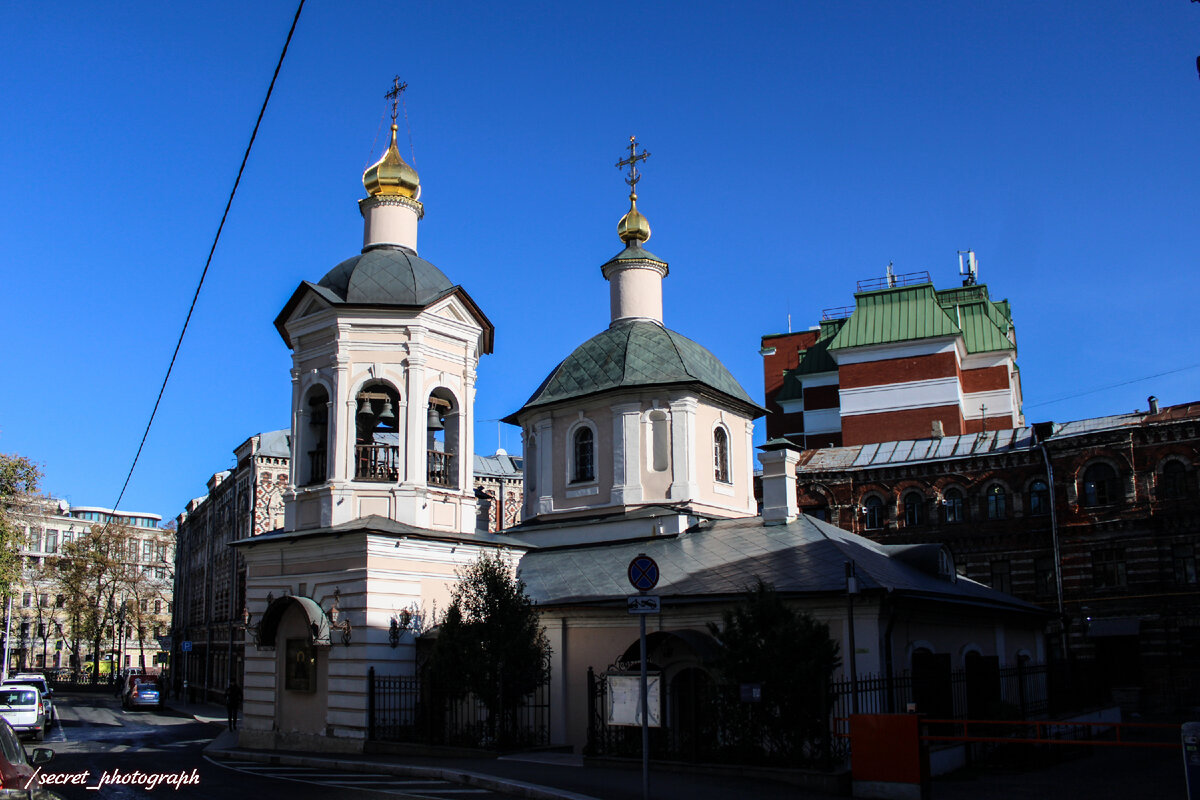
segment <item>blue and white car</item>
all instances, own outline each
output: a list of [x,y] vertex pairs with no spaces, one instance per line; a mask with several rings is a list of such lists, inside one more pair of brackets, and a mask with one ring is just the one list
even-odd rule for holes
[[0,689],[0,716],[8,722],[17,733],[31,735],[35,741],[42,741],[45,734],[45,709],[39,689],[35,685],[5,683]]
[[39,673],[18,673],[5,680],[4,685],[13,684],[35,685],[41,693],[45,712],[45,724],[48,729],[54,722],[56,715],[53,703],[53,690],[49,687],[48,682],[44,675]]

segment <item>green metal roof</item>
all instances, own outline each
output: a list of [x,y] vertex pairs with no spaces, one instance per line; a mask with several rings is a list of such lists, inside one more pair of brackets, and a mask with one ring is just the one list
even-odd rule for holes
[[855,310],[829,347],[833,350],[906,341],[933,337],[957,335],[960,331],[939,305],[932,283],[857,293]]
[[937,292],[930,282],[916,285],[856,293],[856,308],[829,346],[829,350],[884,344],[944,336],[962,336],[968,353],[988,352],[1015,349],[1008,336],[1012,330],[1011,309],[1007,301],[994,302],[990,300],[986,285],[969,286]]
[[802,398],[801,376],[837,371],[838,367],[829,352],[830,344],[846,322],[846,319],[821,320],[818,340],[812,346],[800,353],[798,366],[788,371],[784,378],[783,386],[775,398],[776,402]]
[[681,384],[700,384],[755,410],[758,417],[762,411],[719,360],[703,346],[657,323],[644,320],[619,321],[582,344],[554,369],[517,414],[511,415],[505,421],[516,422],[516,416],[527,410],[616,389]]

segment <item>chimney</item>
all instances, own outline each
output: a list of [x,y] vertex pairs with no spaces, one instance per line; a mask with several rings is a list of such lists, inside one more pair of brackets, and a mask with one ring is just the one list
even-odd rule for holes
[[1149,410],[1150,415],[1159,414],[1159,402],[1157,397],[1152,395],[1148,398]]
[[796,468],[800,455],[791,443],[774,441],[762,446],[772,448],[759,454],[759,460],[763,467],[762,483],[763,499],[763,510],[762,515],[764,525],[782,525],[790,523],[799,516],[796,480]]

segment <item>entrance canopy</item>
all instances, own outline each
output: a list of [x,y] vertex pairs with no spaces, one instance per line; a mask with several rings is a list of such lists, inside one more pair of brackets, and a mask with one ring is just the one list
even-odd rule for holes
[[307,597],[283,596],[272,601],[264,613],[260,623],[258,641],[259,646],[274,647],[276,642],[276,634],[279,623],[286,611],[294,605],[298,605],[304,613],[308,621],[309,643],[315,646],[331,646],[329,621],[323,609],[313,600]]

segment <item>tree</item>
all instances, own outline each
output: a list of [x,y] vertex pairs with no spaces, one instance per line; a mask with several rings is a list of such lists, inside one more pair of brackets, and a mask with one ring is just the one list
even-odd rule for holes
[[499,723],[501,740],[513,733],[515,714],[524,700],[549,678],[550,645],[536,609],[525,591],[525,585],[499,554],[484,553],[477,561],[458,572],[458,582],[452,591],[450,603],[438,631],[436,643],[429,667],[434,689],[450,697],[460,697],[468,691],[487,708],[489,736],[495,742]]
[[5,595],[12,591],[12,587],[20,582],[22,565],[19,551],[25,535],[24,529],[26,518],[32,514],[36,503],[40,499],[38,488],[41,476],[39,468],[26,458],[14,455],[0,454],[0,594]]
[[64,613],[72,627],[68,639],[72,644],[73,653],[78,659],[80,640],[92,644],[93,675],[99,675],[101,648],[117,618],[120,604],[124,601],[125,569],[124,561],[130,534],[125,526],[110,522],[93,528],[88,533],[63,546],[61,554],[51,562],[55,583],[64,600]]
[[[827,625],[785,603],[772,586],[760,580],[747,591],[741,604],[722,613],[722,625],[708,624],[709,631],[723,646],[715,667],[726,688],[718,709],[725,738],[747,760],[766,755],[793,761],[825,754],[829,733],[829,716],[832,704],[830,684],[834,670],[840,665],[837,643],[831,639]],[[738,688],[745,684],[757,684],[761,689],[761,702],[742,702]]]

